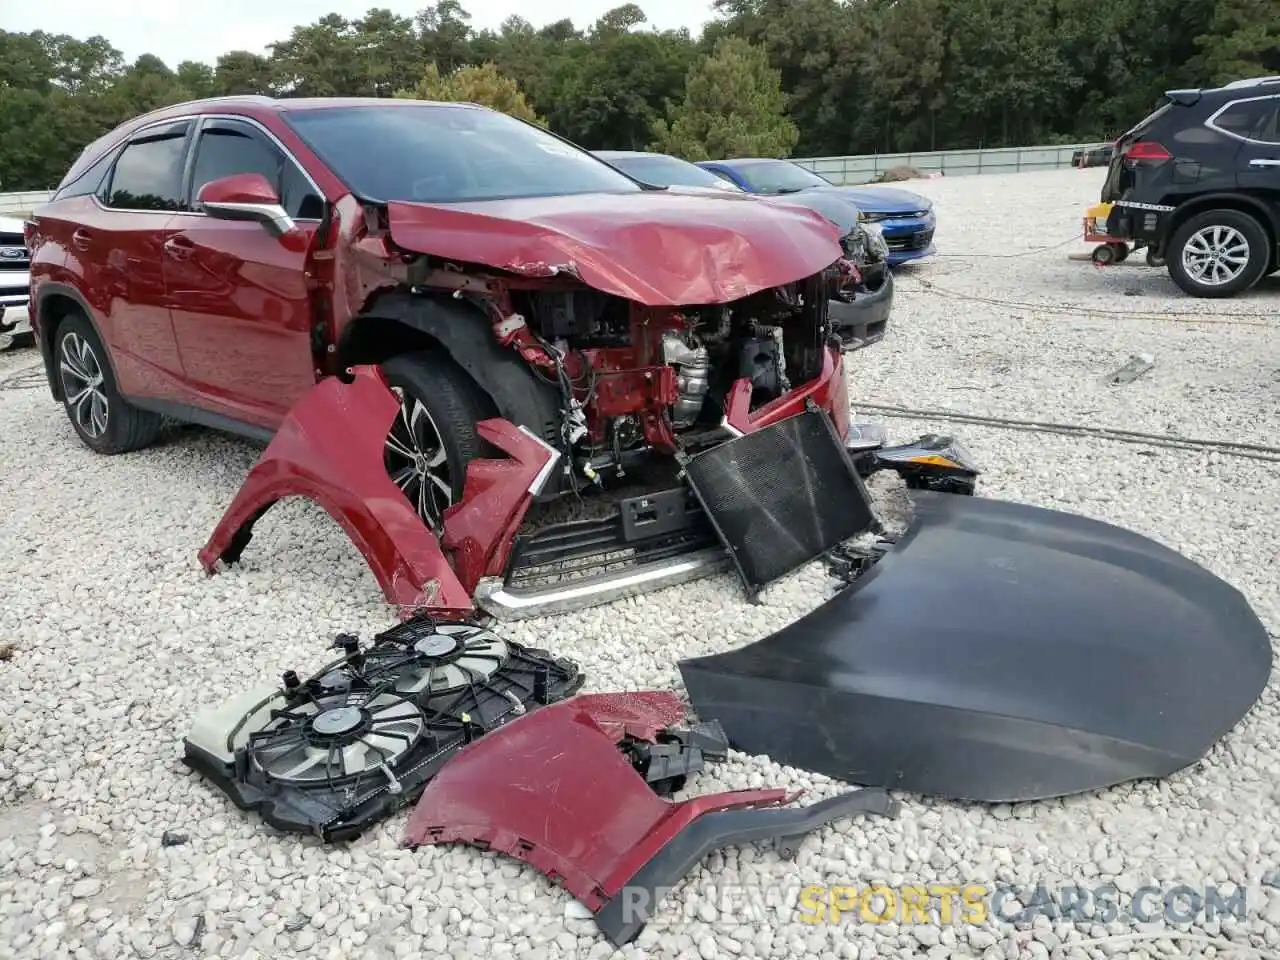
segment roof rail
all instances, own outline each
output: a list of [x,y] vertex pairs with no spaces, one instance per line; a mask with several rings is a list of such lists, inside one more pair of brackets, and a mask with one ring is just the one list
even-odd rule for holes
[[200,98],[163,105],[131,119],[134,120],[141,120],[177,107],[188,107],[201,104],[234,101],[254,103],[266,106],[275,102],[273,98],[264,95],[248,94],[246,95],[230,95],[214,97]]
[[1276,84],[1280,84],[1280,76],[1268,76],[1266,77],[1248,78],[1234,81],[1224,85],[1223,89],[1237,89]]

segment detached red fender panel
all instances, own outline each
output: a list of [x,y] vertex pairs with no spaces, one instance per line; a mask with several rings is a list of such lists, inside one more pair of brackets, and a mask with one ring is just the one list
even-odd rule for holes
[[800,837],[829,822],[861,812],[895,816],[898,807],[883,790],[855,790],[806,807],[777,809],[796,798],[781,789],[758,789],[708,795],[674,803],[659,797],[617,746],[624,734],[646,740],[684,717],[685,707],[673,692],[653,691],[578,696],[521,718],[463,748],[428,785],[409,820],[405,837],[407,846],[461,842],[499,850],[530,864],[560,884],[593,912],[601,932],[617,947],[636,937],[667,892],[710,851],[732,844],[771,839],[786,854],[792,852]]
[[251,539],[254,524],[278,499],[299,495],[315,501],[339,523],[367,561],[388,601],[406,613],[421,609],[442,616],[465,616],[473,611],[472,596],[477,579],[504,565],[512,534],[522,520],[533,491],[559,456],[552,448],[504,419],[489,419],[478,424],[479,435],[512,459],[476,460],[469,465],[463,497],[444,514],[443,546],[454,553],[451,565],[441,545],[385,471],[383,456],[385,439],[400,405],[376,367],[358,367],[350,384],[333,377],[319,382],[295,405],[252,470],[198,557],[208,573],[216,572],[218,562],[235,563]]

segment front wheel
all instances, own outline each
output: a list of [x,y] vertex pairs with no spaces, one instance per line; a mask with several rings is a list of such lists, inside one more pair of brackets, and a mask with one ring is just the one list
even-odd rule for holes
[[492,414],[491,402],[468,375],[448,356],[432,350],[394,357],[382,364],[383,373],[400,403],[400,411],[384,443],[384,464],[390,478],[404,494],[425,524],[437,535],[441,532],[444,512],[462,497],[468,463],[480,455],[484,445],[475,428],[478,421]]
[[71,424],[83,443],[96,452],[108,455],[130,452],[150,445],[158,435],[163,421],[159,415],[133,407],[120,395],[107,359],[106,349],[87,317],[77,312],[65,318],[56,328],[54,358],[64,406]]
[[1248,290],[1262,278],[1270,261],[1270,241],[1264,228],[1250,215],[1231,209],[1220,209],[1195,215],[1179,226],[1170,240],[1167,257],[1170,276],[1182,290],[1192,296],[1203,298],[1228,298]]

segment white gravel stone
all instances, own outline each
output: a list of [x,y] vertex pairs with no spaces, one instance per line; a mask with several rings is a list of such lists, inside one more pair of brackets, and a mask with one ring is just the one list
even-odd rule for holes
[[[14,649],[0,671],[0,958],[178,956],[301,958],[449,956],[551,960],[609,955],[574,901],[529,867],[466,848],[398,850],[405,813],[344,848],[270,831],[177,762],[192,709],[317,661],[335,632],[373,632],[393,619],[360,556],[334,523],[308,503],[285,501],[263,518],[239,568],[207,579],[194,559],[259,451],[250,444],[200,430],[178,431],[156,448],[125,457],[97,457],[77,443],[63,413],[42,388],[0,391],[0,642]],[[890,332],[882,343],[849,356],[855,415],[858,401],[1271,444],[1280,433],[1280,277],[1233,301],[1190,300],[1141,258],[1104,270],[1074,261],[1084,206],[1096,200],[1102,171],[1067,171],[907,183],[937,201],[939,258],[901,271]],[[984,957],[1204,955],[1202,944],[1128,940],[1075,944],[1134,932],[1126,921],[1101,916],[1018,931],[993,919],[982,927],[872,924],[849,912],[836,928],[803,924],[781,892],[809,885],[997,883],[1100,886],[1240,884],[1250,909],[1244,921],[1200,916],[1183,931],[1275,952],[1280,943],[1280,907],[1266,885],[1280,885],[1280,715],[1272,689],[1257,707],[1203,762],[1164,783],[1132,785],[1061,801],[985,808],[904,796],[901,820],[845,820],[808,838],[794,863],[753,848],[710,855],[666,901],[627,957],[962,956]],[[1280,573],[1274,538],[1280,519],[1280,469],[1257,461],[922,420],[888,420],[894,441],[931,431],[957,434],[986,468],[981,493],[1072,511],[1127,526],[1184,552],[1242,589],[1273,633],[1280,634]],[[679,686],[677,658],[738,648],[805,614],[829,594],[833,582],[813,563],[765,590],[759,606],[748,604],[728,574],[575,615],[498,627],[502,634],[579,660],[591,691]],[[772,785],[805,789],[814,800],[836,789],[827,779],[738,754],[692,779],[687,794]],[[705,887],[740,885],[769,906],[738,911],[694,894]],[[1136,352],[1154,356],[1155,368],[1122,388],[1100,382]],[[905,520],[897,483],[877,476],[871,486],[892,528]],[[0,354],[0,381],[40,363],[34,350]],[[189,843],[162,848],[165,830],[187,835]]]

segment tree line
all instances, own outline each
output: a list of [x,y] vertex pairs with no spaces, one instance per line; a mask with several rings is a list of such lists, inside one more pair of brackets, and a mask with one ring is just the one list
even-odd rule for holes
[[377,8],[354,20],[333,13],[294,30],[265,53],[228,51],[211,64],[187,61],[171,67],[155,54],[128,63],[106,38],[0,31],[0,190],[46,189],[55,184],[85,145],[129,117],[171,103],[205,96],[252,94],[283,96],[400,96],[476,100],[538,122],[590,149],[658,149],[695,159],[732,155],[813,156],[1099,141],[1115,137],[1147,113],[1164,90],[1280,73],[1280,0],[716,0],[716,17],[699,33],[651,28],[640,5],[623,4],[583,28],[566,19],[537,28],[515,15],[494,29],[476,29],[459,0],[440,0],[408,18]]

